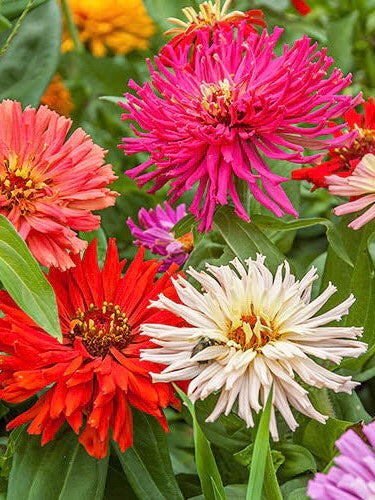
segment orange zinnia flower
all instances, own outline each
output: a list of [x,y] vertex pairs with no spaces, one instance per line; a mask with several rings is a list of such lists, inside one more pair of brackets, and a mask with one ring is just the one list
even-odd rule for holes
[[171,313],[148,307],[151,300],[156,299],[161,292],[175,301],[177,297],[170,279],[177,266],[173,265],[160,279],[155,279],[160,265],[155,260],[143,261],[144,252],[142,248],[122,278],[121,273],[125,261],[120,262],[114,241],[110,240],[105,262],[101,271],[98,266],[96,244],[90,244],[82,259],[78,255],[72,256],[76,267],[65,272],[53,268],[47,276],[56,293],[63,336],[62,344],[38,327],[12,300],[6,292],[0,291],[0,309],[6,314],[0,321],[0,349],[4,354],[0,356],[0,398],[10,403],[20,403],[41,391],[45,391],[35,404],[8,424],[8,430],[31,421],[28,434],[42,434],[42,445],[51,440],[65,420],[79,436],[79,440],[89,454],[97,458],[106,457],[110,434],[123,451],[133,444],[131,406],[156,417],[164,429],[169,430],[162,408],[177,403],[171,385],[163,383],[153,384],[149,372],[159,372],[163,367],[151,362],[139,361],[140,349],[156,347],[147,337],[140,334],[140,324],[145,323],[167,323],[177,326],[182,321]]
[[69,117],[74,108],[74,104],[72,100],[71,95],[69,91],[65,85],[60,75],[61,74],[56,73],[50,83],[41,99],[40,103],[47,106],[61,115]]
[[90,211],[105,208],[114,204],[117,193],[109,190],[106,186],[117,178],[114,174],[111,165],[103,165],[106,151],[92,142],[91,138],[80,128],[76,129],[66,141],[66,137],[72,124],[71,120],[59,115],[44,105],[36,109],[28,107],[23,111],[19,102],[4,99],[0,104],[0,213],[8,218],[28,245],[35,258],[46,267],[55,266],[64,270],[75,264],[66,250],[76,253],[86,248],[87,242],[80,240],[74,230],[89,231],[98,229],[101,218]]

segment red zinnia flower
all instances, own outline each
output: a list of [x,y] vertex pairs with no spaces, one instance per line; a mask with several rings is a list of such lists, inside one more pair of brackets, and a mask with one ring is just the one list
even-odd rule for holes
[[291,2],[294,8],[302,15],[306,15],[310,13],[311,11],[311,9],[309,5],[303,0],[291,0]]
[[105,187],[117,178],[114,174],[111,165],[103,165],[105,151],[93,143],[89,136],[79,127],[66,141],[67,134],[72,124],[71,120],[54,112],[46,106],[40,106],[37,110],[29,107],[22,111],[20,102],[5,100],[0,103],[0,213],[8,218],[26,242],[34,256],[45,267],[55,266],[65,270],[74,264],[67,250],[76,253],[86,248],[87,242],[78,239],[75,230],[88,231],[99,229],[100,217],[90,212],[114,205],[117,194]]
[[[267,22],[263,19],[264,13],[260,10],[252,10],[245,12],[237,11],[227,12],[232,0],[226,0],[222,8],[221,5],[221,0],[215,0],[215,3],[211,0],[202,3],[198,12],[195,11],[193,7],[187,7],[181,10],[187,19],[187,23],[177,18],[170,18],[167,20],[179,26],[166,31],[165,35],[177,35],[166,45],[182,48],[194,45],[197,39],[197,32],[202,31],[211,32],[215,29],[232,29],[233,26],[237,26],[245,20],[245,28],[246,36],[253,32],[256,32],[255,26],[265,27]],[[161,55],[167,55],[166,47],[161,50]]]
[[328,160],[314,167],[304,168],[292,171],[292,178],[296,180],[300,180],[304,179],[314,184],[313,190],[322,187],[327,187],[326,176],[334,174],[342,177],[346,177],[352,174],[355,168],[366,154],[375,154],[375,104],[372,97],[364,105],[364,114],[359,114],[353,109],[346,113],[344,116],[352,136],[339,131],[335,135],[338,137],[347,135],[348,139],[346,147],[340,147],[330,150],[328,156]]
[[132,417],[130,405],[156,417],[164,429],[169,430],[161,408],[177,402],[170,384],[153,384],[149,372],[159,371],[159,365],[139,360],[140,349],[156,347],[147,337],[139,334],[141,323],[168,323],[174,326],[181,321],[170,313],[149,307],[151,299],[156,299],[161,292],[172,298],[177,297],[170,280],[174,267],[157,280],[156,274],[160,265],[155,260],[143,261],[144,252],[142,248],[122,278],[120,274],[125,262],[120,262],[115,244],[111,239],[102,271],[98,268],[96,244],[91,243],[82,260],[76,255],[72,257],[76,267],[63,273],[53,268],[47,276],[56,293],[63,336],[62,344],[42,330],[14,303],[6,292],[0,292],[0,309],[6,314],[0,321],[0,351],[7,353],[0,356],[0,398],[11,403],[21,403],[40,391],[46,390],[35,404],[8,424],[8,430],[31,421],[28,434],[42,434],[42,445],[51,440],[66,420],[77,434],[83,429],[79,439],[89,454],[99,459],[106,456],[110,434],[122,451],[132,445]]

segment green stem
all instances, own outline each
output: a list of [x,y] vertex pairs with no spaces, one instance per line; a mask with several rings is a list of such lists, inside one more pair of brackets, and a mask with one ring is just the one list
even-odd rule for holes
[[79,38],[78,30],[73,20],[69,6],[67,0],[61,0],[61,4],[65,19],[66,23],[70,36],[73,41],[74,46],[74,50],[78,53],[84,53],[84,47],[82,43]]
[[8,48],[13,39],[16,35],[20,27],[26,16],[32,7],[34,0],[29,0],[29,1],[25,9],[22,13],[20,17],[18,19],[12,31],[0,51],[0,58],[2,57]]
[[263,487],[263,491],[264,495],[267,500],[282,500],[282,496],[276,475],[274,467],[269,442],[267,448],[267,454],[265,471]]

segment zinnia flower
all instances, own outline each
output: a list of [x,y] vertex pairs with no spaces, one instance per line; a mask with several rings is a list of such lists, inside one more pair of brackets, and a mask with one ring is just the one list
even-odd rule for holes
[[[221,8],[221,0],[215,0],[215,2],[208,0],[199,5],[199,12],[196,12],[193,7],[188,7],[181,9],[188,21],[186,22],[176,18],[170,18],[167,20],[179,26],[166,31],[165,35],[177,35],[168,43],[174,47],[182,47],[194,45],[197,40],[197,31],[205,31],[209,33],[218,28],[231,30],[234,27],[238,26],[245,20],[245,31],[246,35],[256,31],[255,26],[265,27],[266,23],[263,18],[264,14],[261,10],[251,10],[246,12],[236,11],[228,12],[229,7],[233,0],[226,0]],[[167,53],[164,47],[161,53]]]
[[291,0],[291,2],[294,8],[302,15],[306,15],[310,13],[311,11],[311,9],[309,5],[303,0]]
[[[67,0],[82,43],[86,44],[94,56],[101,57],[106,55],[108,51],[117,54],[125,54],[133,50],[148,49],[149,41],[156,31],[155,25],[146,10],[142,0],[111,0],[110,2],[102,0]],[[72,50],[74,46],[66,28],[63,33],[62,52]]]
[[258,255],[257,260],[248,259],[246,268],[235,258],[229,265],[217,267],[207,264],[208,273],[195,271],[191,267],[188,272],[203,289],[201,293],[182,276],[173,282],[182,304],[178,303],[161,294],[152,306],[178,315],[189,324],[183,327],[155,324],[144,324],[140,329],[160,348],[142,351],[141,359],[168,365],[161,373],[152,373],[154,382],[169,382],[175,380],[191,380],[188,389],[188,395],[193,402],[221,390],[220,396],[208,422],[216,420],[221,413],[229,414],[237,399],[238,403],[238,415],[250,426],[254,425],[252,411],[258,412],[266,401],[273,383],[273,406],[270,427],[273,438],[278,438],[274,408],[278,409],[290,429],[295,430],[298,424],[289,406],[322,423],[328,418],[317,411],[312,405],[308,397],[308,391],[297,382],[294,373],[306,384],[319,388],[326,387],[338,392],[350,392],[358,384],[349,377],[340,375],[328,370],[308,356],[339,363],[344,356],[357,357],[366,350],[366,344],[355,340],[362,333],[362,328],[348,327],[327,327],[329,323],[347,314],[355,299],[352,295],[336,307],[320,315],[314,316],[337,289],[331,284],[318,298],[310,301],[312,283],[317,277],[314,267],[298,282],[291,273],[287,262],[279,266],[274,277],[264,264],[265,257]]
[[[317,44],[311,44],[308,37],[297,40],[292,47],[285,46],[281,55],[277,56],[274,50],[282,31],[278,28],[270,35],[265,30],[261,36],[251,33],[246,37],[246,22],[242,22],[236,30],[216,30],[211,34],[201,30],[197,31],[196,56],[191,60],[188,47],[178,51],[167,45],[169,57],[155,58],[156,70],[150,65],[151,82],[141,87],[130,80],[129,86],[139,95],[126,94],[127,103],[120,104],[129,112],[121,118],[137,122],[141,130],[136,132],[137,138],[124,138],[124,151],[129,154],[147,152],[150,158],[126,174],[136,179],[140,186],[154,179],[153,193],[172,180],[170,194],[172,203],[198,182],[198,186],[190,210],[201,222],[198,229],[208,231],[211,227],[216,204],[227,204],[229,195],[233,200],[237,214],[245,220],[249,218],[240,201],[236,187],[236,179],[244,180],[256,200],[280,217],[285,213],[298,214],[280,186],[287,179],[271,172],[264,157],[304,164],[313,160],[318,156],[303,156],[304,147],[320,150],[341,145],[346,138],[331,139],[327,137],[341,129],[343,124],[330,129],[327,121],[340,116],[362,99],[360,95],[355,98],[337,93],[350,83],[350,75],[344,78],[340,70],[334,68],[328,77],[327,72],[333,61],[326,54],[326,50],[317,51]],[[156,170],[139,175],[152,165],[156,165]]]
[[338,147],[330,150],[326,161],[314,167],[304,168],[292,171],[292,178],[296,180],[300,180],[304,179],[314,184],[314,189],[321,187],[327,187],[327,183],[326,176],[335,174],[341,177],[346,177],[352,174],[354,170],[365,154],[371,153],[375,153],[375,105],[374,101],[371,97],[364,105],[364,115],[359,114],[353,109],[346,113],[344,118],[348,125],[351,135],[341,132],[336,133],[344,139],[347,135],[347,144],[342,147]]
[[160,369],[156,364],[139,361],[139,349],[154,347],[148,338],[139,334],[140,324],[146,321],[174,324],[179,321],[170,314],[148,306],[151,299],[155,299],[160,291],[175,299],[175,293],[170,281],[172,270],[157,281],[156,274],[160,265],[155,261],[143,261],[144,250],[140,250],[123,277],[121,273],[124,263],[119,261],[114,241],[110,241],[103,269],[99,270],[95,242],[90,245],[81,261],[80,256],[73,256],[76,267],[65,272],[51,269],[48,278],[56,293],[63,336],[63,345],[47,334],[19,309],[6,292],[0,292],[0,308],[6,315],[0,319],[0,349],[4,354],[0,356],[0,398],[11,403],[20,403],[42,391],[44,392],[33,406],[10,422],[6,428],[11,429],[29,422],[28,433],[42,435],[42,445],[53,439],[55,434],[66,420],[90,455],[99,459],[107,455],[109,435],[116,441],[122,451],[132,445],[132,419],[131,406],[156,417],[164,429],[168,429],[162,408],[177,401],[169,384],[153,384],[148,372]]
[[116,179],[111,165],[103,165],[106,151],[94,144],[88,135],[80,128],[76,129],[66,141],[66,136],[72,124],[71,120],[59,115],[44,105],[36,109],[28,107],[23,111],[19,102],[5,100],[0,103],[0,213],[8,218],[28,245],[35,258],[44,266],[55,266],[66,269],[74,264],[67,250],[76,253],[86,248],[87,243],[79,239],[74,230],[89,231],[98,229],[100,222],[100,216],[91,214],[91,210],[103,209],[114,204],[117,194],[105,187]]
[[68,117],[71,113],[74,108],[74,105],[69,91],[66,87],[60,75],[56,73],[41,99],[41,104],[46,105],[52,110],[55,111],[61,115]]
[[339,216],[346,214],[357,212],[372,204],[369,209],[349,224],[350,227],[356,230],[375,218],[375,156],[367,153],[356,167],[349,177],[341,177],[337,175],[326,176],[326,181],[328,185],[330,193],[337,196],[349,196],[352,200],[339,206],[334,209],[334,213]]
[[309,481],[308,485],[307,494],[314,500],[369,500],[375,498],[375,423],[373,422],[362,428],[365,440],[367,437],[368,443],[362,439],[351,429],[347,430],[336,442],[336,446],[341,454],[333,459],[336,465],[330,468],[327,474],[317,473],[313,479]]
[[166,201],[163,208],[159,205],[154,209],[147,210],[143,208],[139,211],[138,218],[141,225],[144,229],[139,228],[129,216],[127,223],[133,235],[138,240],[134,241],[136,245],[141,245],[150,250],[153,254],[157,254],[165,256],[160,271],[166,271],[173,261],[180,266],[185,263],[193,247],[193,234],[190,232],[176,239],[171,229],[186,215],[185,204],[178,205],[175,211]]

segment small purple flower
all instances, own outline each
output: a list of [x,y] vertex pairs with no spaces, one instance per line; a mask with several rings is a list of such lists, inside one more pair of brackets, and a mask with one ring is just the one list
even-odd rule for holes
[[186,215],[186,209],[185,204],[178,205],[175,210],[166,202],[164,202],[164,208],[159,205],[154,209],[146,210],[145,208],[141,208],[138,214],[139,222],[143,229],[139,227],[133,222],[131,218],[126,219],[132,234],[136,239],[135,244],[149,249],[153,254],[157,254],[165,256],[160,272],[165,272],[173,262],[181,266],[185,263],[193,247],[192,238],[192,233],[188,233],[179,238],[175,238],[174,233],[171,231],[175,224]]
[[347,430],[336,442],[336,445],[341,454],[333,459],[337,466],[331,467],[327,474],[317,473],[313,479],[309,481],[307,492],[308,496],[314,500],[357,500],[362,499],[366,500],[375,499],[375,421],[370,424],[363,427],[363,432],[369,443],[367,444],[351,429]]

